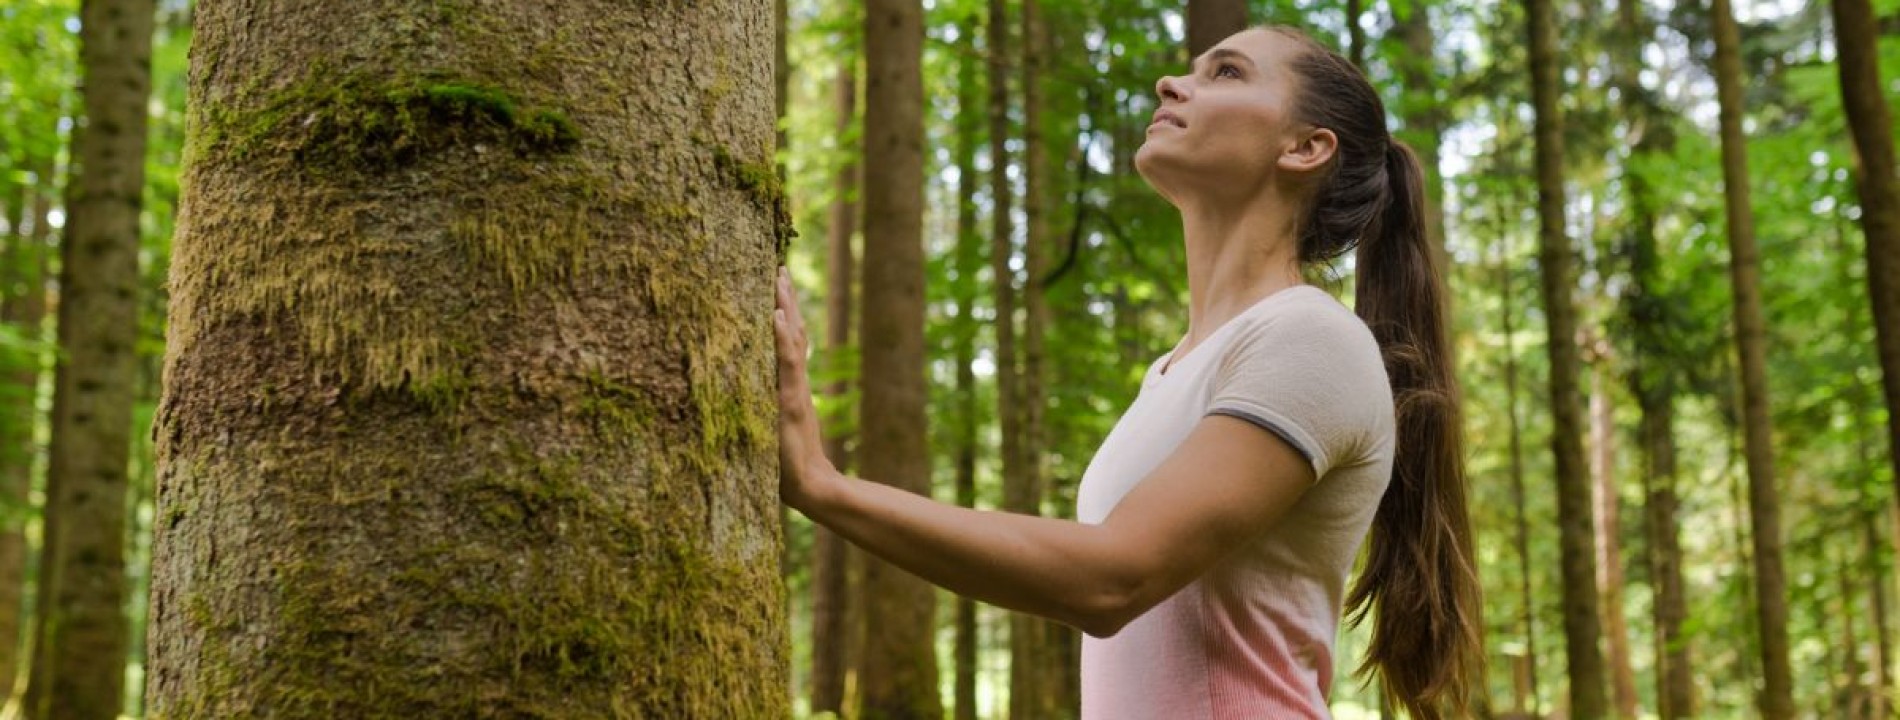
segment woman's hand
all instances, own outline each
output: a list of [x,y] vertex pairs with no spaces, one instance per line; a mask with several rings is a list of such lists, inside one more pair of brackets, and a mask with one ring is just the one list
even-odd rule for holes
[[809,343],[799,310],[788,269],[781,266],[778,271],[774,321],[778,375],[780,488],[781,500],[796,509],[805,510],[814,492],[835,477],[835,469],[824,454],[818,420],[809,385],[806,359]]

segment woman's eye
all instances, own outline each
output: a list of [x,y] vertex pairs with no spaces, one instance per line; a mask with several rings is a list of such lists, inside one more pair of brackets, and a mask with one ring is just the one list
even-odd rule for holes
[[1216,67],[1215,73],[1215,77],[1220,77],[1224,76],[1236,78],[1242,77],[1237,67],[1231,64],[1224,63]]

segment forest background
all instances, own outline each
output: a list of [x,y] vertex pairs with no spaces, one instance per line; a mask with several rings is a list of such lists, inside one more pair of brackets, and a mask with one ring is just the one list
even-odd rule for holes
[[[1162,75],[1185,73],[1191,53],[1252,22],[1304,27],[1363,66],[1384,95],[1397,133],[1425,157],[1454,328],[1486,623],[1487,717],[1890,717],[1894,712],[1893,563],[1900,540],[1894,470],[1900,378],[1900,221],[1888,105],[1900,92],[1900,2],[1778,0],[1698,3],[1453,0],[1190,0],[935,0],[919,3],[779,0],[777,179],[766,179],[797,233],[786,253],[818,343],[813,374],[834,456],[848,469],[860,453],[860,324],[911,322],[868,263],[881,238],[864,190],[877,185],[921,193],[921,344],[928,432],[913,489],[971,506],[1070,517],[1081,472],[1155,359],[1186,331],[1186,285],[1178,217],[1132,170]],[[83,717],[76,707],[144,717],[154,528],[183,516],[160,508],[155,420],[162,397],[173,242],[192,136],[193,3],[174,0],[9,0],[0,11],[0,679],[14,679],[9,717]],[[940,593],[883,590],[856,553],[792,513],[783,532],[784,698],[796,715],[880,716],[1057,718],[1075,712],[1075,633]],[[922,149],[920,172],[895,179],[865,133],[877,86],[909,69],[919,78],[921,135],[897,139]],[[76,189],[82,137],[134,134],[141,163],[90,174],[138,181],[133,192]],[[128,424],[63,437],[56,365],[65,363],[75,396],[116,387]],[[1333,707],[1340,718],[1380,716],[1381,698],[1351,677],[1366,638],[1350,629],[1341,638]],[[83,217],[126,228],[118,261],[87,261]],[[912,50],[864,34],[884,16],[917,23],[923,42]],[[88,644],[66,617],[119,617],[118,644]],[[1350,298],[1350,259],[1313,279]],[[84,95],[81,77],[113,79],[114,99]],[[922,618],[924,633],[889,633],[889,617]],[[60,457],[127,459],[115,474]],[[112,34],[81,57],[87,24]],[[564,143],[559,122],[534,132]],[[655,84],[638,93],[702,92]]]

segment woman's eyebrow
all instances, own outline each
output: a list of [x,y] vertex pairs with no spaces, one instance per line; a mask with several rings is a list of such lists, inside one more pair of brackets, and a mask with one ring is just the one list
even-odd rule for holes
[[1227,48],[1214,48],[1193,61],[1192,66],[1197,68],[1208,62],[1223,59],[1237,59],[1244,62],[1250,68],[1255,66],[1250,57],[1239,51]]

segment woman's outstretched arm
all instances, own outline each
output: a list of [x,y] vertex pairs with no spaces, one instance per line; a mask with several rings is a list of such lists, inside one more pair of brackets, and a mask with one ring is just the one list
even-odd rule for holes
[[1226,416],[1205,417],[1167,459],[1130,491],[1101,525],[964,508],[840,474],[824,455],[805,368],[807,341],[788,276],[781,271],[775,320],[779,374],[781,497],[789,505],[874,555],[944,588],[981,601],[1054,619],[1096,636],[1108,636],[1213,567],[1231,551],[1273,524],[1314,481],[1313,467],[1281,438],[1246,422]]

